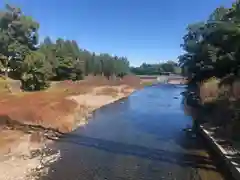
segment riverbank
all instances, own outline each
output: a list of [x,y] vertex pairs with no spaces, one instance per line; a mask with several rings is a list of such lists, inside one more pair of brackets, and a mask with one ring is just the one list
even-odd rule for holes
[[151,86],[134,93],[130,98],[126,98],[96,111],[87,126],[80,128],[73,132],[57,140],[53,147],[61,151],[61,158],[51,165],[49,172],[46,176],[42,176],[38,179],[45,180],[64,180],[69,179],[73,180],[86,179],[130,179],[134,180],[145,179],[158,179],[159,177],[165,179],[174,179],[191,180],[196,179],[209,180],[229,180],[229,178],[224,178],[212,158],[207,152],[205,142],[200,138],[192,138],[189,133],[182,131],[191,124],[191,119],[185,116],[180,106],[181,100],[180,94],[185,88],[181,86],[173,86],[165,84],[160,84],[155,86]]
[[88,117],[91,113],[93,111],[103,106],[128,96],[138,88],[134,85],[123,81],[118,83],[114,82],[92,82],[88,81],[78,82],[75,83],[71,82],[58,83],[56,84],[46,92],[28,93],[22,93],[0,98],[1,129],[0,144],[0,180],[31,179],[43,173],[47,173],[47,166],[56,160],[60,157],[60,151],[53,152],[47,147],[52,143],[51,139],[57,138],[63,134],[72,131],[80,126],[84,126],[87,122]]
[[200,125],[199,127],[199,131],[202,136],[203,136],[210,146],[212,150],[216,153],[219,158],[221,158],[221,162],[224,163],[225,167],[227,167],[233,178],[237,180],[240,179],[239,157],[239,151],[238,151],[233,147],[229,143],[226,139],[223,139],[218,136],[216,136],[215,132],[214,132],[216,128],[212,127],[208,127],[205,125]]
[[211,78],[205,81],[194,88],[188,90],[186,94],[185,108],[185,112],[191,116],[196,123],[196,127],[199,129],[200,135],[204,137],[206,143],[210,145],[210,148],[217,157],[219,161],[223,164],[227,172],[231,173],[234,179],[240,179],[240,172],[239,139],[239,96],[239,80],[235,77],[228,77],[230,78],[221,79]]

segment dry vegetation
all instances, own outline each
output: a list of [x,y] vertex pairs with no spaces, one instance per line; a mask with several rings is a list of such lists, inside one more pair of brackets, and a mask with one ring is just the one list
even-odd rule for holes
[[[1,91],[0,96],[0,128],[6,128],[17,129],[28,133],[31,131],[47,129],[53,131],[67,132],[71,131],[80,124],[85,123],[86,116],[93,110],[118,99],[129,95],[134,89],[139,88],[140,81],[137,77],[131,76],[127,76],[122,79],[108,80],[103,77],[87,77],[85,80],[76,82],[69,81],[59,82],[53,82],[51,87],[47,91],[35,92],[19,92],[14,94],[7,91]],[[4,86],[0,89],[5,89],[5,86]]]
[[204,82],[199,85],[199,93],[200,101],[202,105],[202,108],[196,111],[186,106],[185,110],[193,116],[196,117],[211,126],[217,127],[216,132],[221,136],[223,136],[228,139],[239,139],[240,137],[239,133],[240,127],[240,97],[240,80],[233,76],[229,76],[223,79],[211,78]]
[[212,78],[202,83],[201,84],[199,88],[200,90],[200,97],[201,101],[203,104],[206,103],[216,101],[219,96],[219,81],[220,83],[219,79],[213,78]]
[[[11,180],[16,179],[35,179],[31,176],[40,173],[46,173],[47,169],[45,167],[44,162],[50,163],[60,157],[59,152],[50,153],[50,155],[41,155],[45,153],[44,144],[49,143],[45,137],[52,137],[71,131],[75,128],[86,123],[86,118],[92,110],[127,96],[140,86],[140,79],[134,76],[127,76],[122,79],[109,80],[103,77],[98,77],[88,76],[85,80],[73,82],[72,81],[52,82],[52,86],[47,91],[33,92],[20,92],[16,84],[17,82],[1,80],[0,84],[0,155],[1,162],[0,164],[0,179],[7,179]],[[6,88],[6,84],[15,89],[16,89],[14,94]],[[8,154],[7,158],[2,158],[4,154]],[[31,156],[37,151],[38,155]],[[11,173],[8,169],[12,169]]]
[[[74,121],[76,113],[79,112],[79,108],[84,110],[84,106],[87,102],[88,99],[93,99],[89,96],[99,96],[103,95],[108,96],[115,98],[126,96],[131,92],[131,89],[139,88],[140,81],[138,78],[131,76],[127,76],[122,79],[108,80],[103,77],[88,77],[83,81],[74,82],[70,81],[58,82],[53,83],[52,87],[46,91],[41,92],[23,93],[11,94],[7,93],[1,93],[0,100],[0,124],[4,125],[7,124],[12,124],[21,123],[31,125],[40,125],[46,128],[53,128],[63,132],[71,131],[74,126],[76,122]],[[75,101],[67,97],[80,96],[78,95],[89,97],[85,98],[84,102]],[[102,105],[106,102],[102,102],[101,105]],[[88,105],[86,105],[87,109]]]

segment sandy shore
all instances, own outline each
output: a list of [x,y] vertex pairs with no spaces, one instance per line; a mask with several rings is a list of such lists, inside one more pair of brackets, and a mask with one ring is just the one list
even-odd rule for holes
[[47,144],[52,143],[49,141],[31,142],[32,135],[27,135],[17,131],[13,133],[12,131],[5,130],[0,134],[4,133],[18,134],[19,138],[13,142],[9,143],[7,147],[7,153],[5,145],[5,153],[1,152],[0,167],[0,180],[31,180],[35,179],[38,175],[47,173],[48,171],[47,166],[60,158],[60,152],[56,151],[54,152],[49,148],[47,148]]
[[[0,133],[1,137],[6,137],[0,139],[0,180],[29,180],[36,179],[36,177],[40,175],[48,172],[47,166],[61,157],[60,152],[54,152],[47,147],[52,142],[46,139],[44,132],[35,132],[28,134],[21,132],[23,131],[15,130],[4,129]],[[84,126],[87,122],[87,118],[90,113],[94,110],[100,108],[100,107],[118,100],[122,98],[130,95],[135,89],[125,85],[115,86],[111,87],[107,86],[103,86],[94,88],[91,92],[85,94],[75,95],[67,97],[67,99],[76,102],[78,106],[73,113],[66,116],[64,121],[70,124],[71,130],[72,130],[80,126]]]

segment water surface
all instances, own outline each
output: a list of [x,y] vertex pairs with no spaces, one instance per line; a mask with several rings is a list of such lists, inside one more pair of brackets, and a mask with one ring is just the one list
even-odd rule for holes
[[191,126],[191,118],[185,115],[181,106],[182,98],[180,94],[185,89],[181,86],[165,85],[160,84],[135,92],[128,98],[102,108],[96,111],[87,125],[78,129],[77,130],[56,142],[56,147],[61,149],[62,158],[50,167],[49,175],[40,179],[67,180],[162,180],[225,180],[224,176],[216,166],[212,159],[206,151],[206,146],[200,138],[194,138],[188,133],[184,129]]

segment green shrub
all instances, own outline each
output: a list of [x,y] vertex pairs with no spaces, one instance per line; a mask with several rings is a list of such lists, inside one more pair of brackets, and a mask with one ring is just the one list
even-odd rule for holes
[[27,55],[22,65],[22,74],[21,78],[22,88],[23,89],[27,91],[31,91],[42,90],[48,87],[49,85],[48,80],[52,73],[50,64],[45,60],[45,56],[42,54],[38,52],[32,52],[31,54]]

